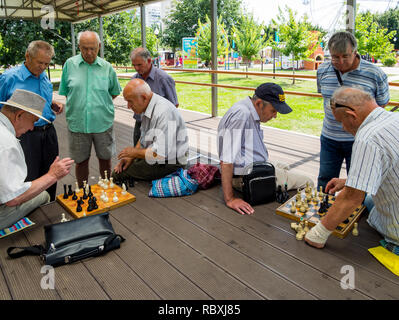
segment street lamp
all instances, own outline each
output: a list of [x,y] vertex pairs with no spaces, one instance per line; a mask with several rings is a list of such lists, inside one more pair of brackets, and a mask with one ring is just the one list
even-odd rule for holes
[[154,31],[154,33],[156,37],[156,41],[157,57],[157,66],[159,69],[160,65],[159,56],[158,45],[158,41],[159,29],[156,27]]
[[260,33],[261,37],[261,46],[262,44],[261,51],[261,70],[263,73],[263,37],[265,33],[264,29],[262,28]]

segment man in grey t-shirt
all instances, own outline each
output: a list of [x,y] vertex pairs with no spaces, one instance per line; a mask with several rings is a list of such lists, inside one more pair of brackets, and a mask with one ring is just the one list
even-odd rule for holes
[[[158,68],[153,67],[151,55],[149,51],[145,48],[140,47],[133,50],[130,56],[132,64],[137,72],[132,78],[133,79],[138,78],[144,80],[150,87],[153,92],[165,98],[177,107],[179,106],[174,82],[173,78],[164,71]],[[133,144],[136,145],[140,137],[141,115],[135,114],[134,117],[136,121],[133,136]]]

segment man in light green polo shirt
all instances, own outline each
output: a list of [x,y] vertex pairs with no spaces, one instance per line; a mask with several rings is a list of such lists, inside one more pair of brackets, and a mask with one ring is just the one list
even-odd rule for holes
[[114,112],[113,99],[120,94],[121,88],[112,65],[103,59],[97,56],[100,46],[100,40],[97,33],[90,31],[85,31],[78,34],[78,42],[81,53],[68,59],[64,66],[59,90],[59,94],[67,97],[66,104],[66,118],[68,126],[69,148],[71,158],[75,160],[76,166],[76,176],[79,186],[83,185],[84,180],[88,181],[89,169],[89,161],[92,144],[94,144],[101,174],[104,179],[104,171],[111,172],[111,158],[116,152],[115,139],[113,130]]

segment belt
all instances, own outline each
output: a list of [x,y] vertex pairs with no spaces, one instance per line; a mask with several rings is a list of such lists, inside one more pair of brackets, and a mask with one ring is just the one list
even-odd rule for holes
[[34,126],[33,132],[34,131],[44,131],[54,126],[53,125],[51,122],[50,124],[48,124],[41,126]]

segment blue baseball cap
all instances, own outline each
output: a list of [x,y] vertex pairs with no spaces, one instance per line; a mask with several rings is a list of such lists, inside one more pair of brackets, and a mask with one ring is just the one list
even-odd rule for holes
[[292,110],[285,101],[285,95],[282,89],[278,84],[272,83],[264,83],[257,87],[255,91],[255,95],[259,98],[265,101],[270,102],[275,109],[280,113],[285,114],[292,112]]

